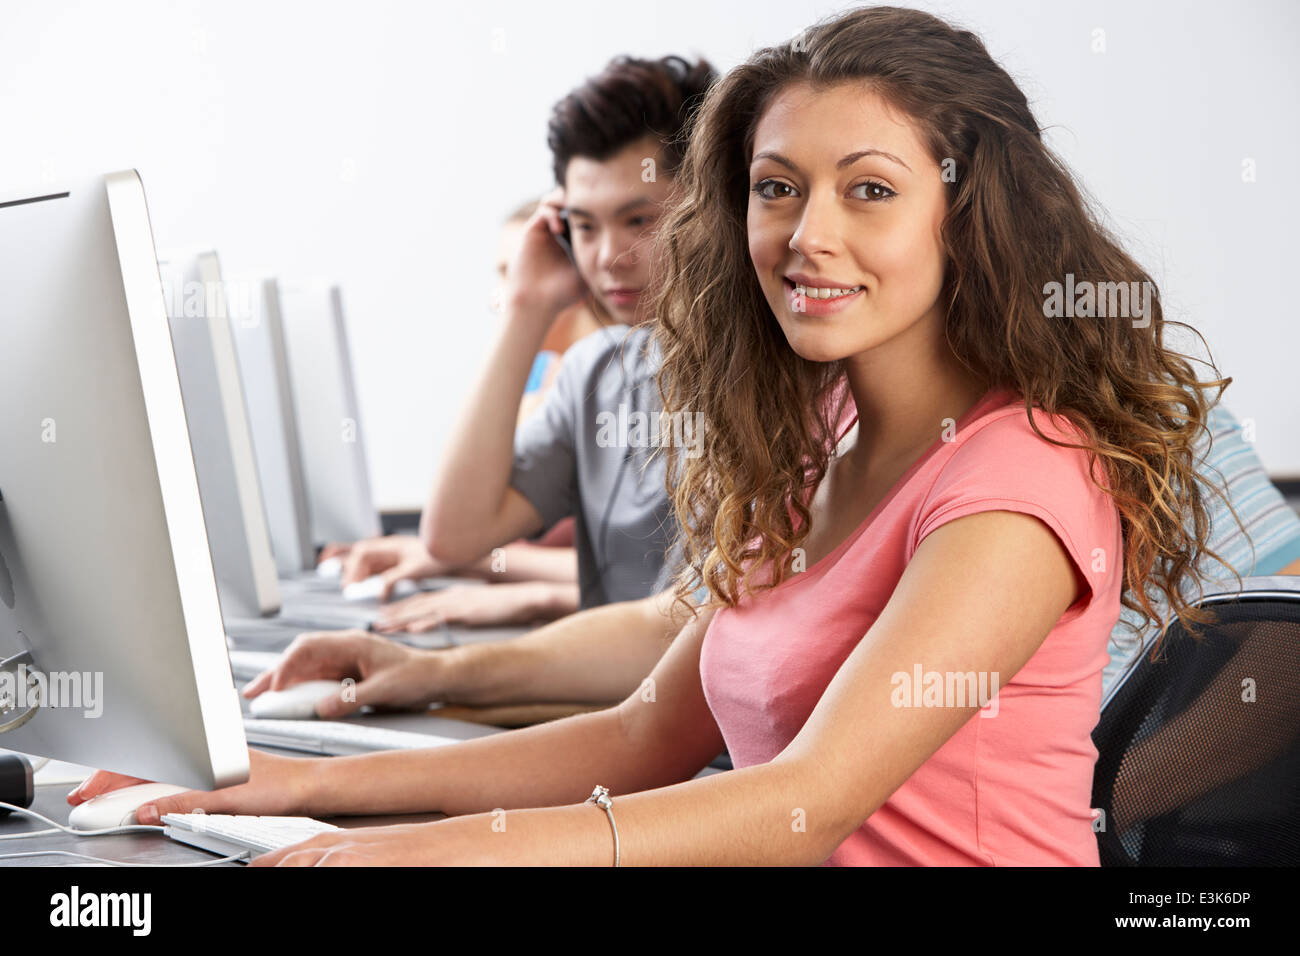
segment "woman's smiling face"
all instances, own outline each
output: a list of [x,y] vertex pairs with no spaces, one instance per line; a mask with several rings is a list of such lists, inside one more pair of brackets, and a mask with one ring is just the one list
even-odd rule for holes
[[819,90],[800,82],[777,93],[755,130],[747,221],[749,252],[766,299],[795,352],[812,361],[834,361],[867,352],[924,321],[941,333],[943,316],[938,300],[943,281],[945,260],[940,229],[948,204],[940,166],[929,154],[912,122],[861,83],[845,83]]

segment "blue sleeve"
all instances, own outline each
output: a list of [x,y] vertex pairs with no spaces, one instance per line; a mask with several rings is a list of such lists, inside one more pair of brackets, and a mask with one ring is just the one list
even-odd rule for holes
[[[1227,496],[1240,519],[1240,525],[1219,494],[1212,491],[1206,495],[1206,506],[1210,519],[1209,548],[1217,552],[1243,576],[1273,574],[1300,556],[1300,519],[1270,479],[1252,444],[1243,437],[1241,425],[1225,407],[1218,405],[1210,413],[1208,424],[1212,440],[1203,457],[1202,477]],[[1232,572],[1207,557],[1204,569],[1215,578],[1233,582]]]
[[550,351],[540,351],[535,358],[524,389],[525,396],[535,393],[541,388],[548,370],[559,357],[557,353]]

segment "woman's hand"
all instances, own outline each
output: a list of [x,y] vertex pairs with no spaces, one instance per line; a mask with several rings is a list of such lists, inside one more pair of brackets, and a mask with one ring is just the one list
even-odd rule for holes
[[[323,809],[315,805],[317,773],[325,760],[312,758],[302,759],[279,756],[249,749],[250,777],[246,783],[213,791],[187,791],[143,805],[136,811],[139,824],[157,824],[163,814],[202,811],[207,813],[286,816],[319,814]],[[104,793],[148,781],[111,772],[97,771],[68,796],[68,803],[75,806]]]
[[355,712],[365,705],[396,709],[424,709],[437,700],[442,689],[437,676],[441,673],[439,653],[405,647],[385,638],[363,631],[341,631],[300,634],[290,646],[277,666],[259,675],[244,688],[243,697],[253,698],[266,691],[280,690],[306,680],[355,680],[354,694],[334,694],[316,705],[321,718],[333,719]]
[[504,849],[505,833],[493,829],[493,814],[474,814],[428,823],[345,829],[319,835],[295,845],[254,858],[250,866],[363,866],[492,865],[507,862],[497,856],[498,851]]

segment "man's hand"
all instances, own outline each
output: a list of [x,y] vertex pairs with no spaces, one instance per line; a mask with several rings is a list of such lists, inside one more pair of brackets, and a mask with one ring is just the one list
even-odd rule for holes
[[439,699],[440,652],[423,651],[399,645],[385,638],[359,630],[337,632],[321,632],[298,635],[278,665],[258,676],[245,687],[243,696],[253,698],[268,690],[278,691],[308,679],[356,680],[355,695],[332,695],[317,705],[320,718],[333,719],[354,712],[367,705],[382,708],[423,710]]
[[575,267],[554,237],[565,230],[560,214],[564,205],[564,191],[562,187],[557,188],[545,196],[526,224],[516,253],[508,268],[503,298],[509,315],[513,313],[541,322],[548,328],[562,311],[580,300],[587,292],[585,284]]
[[340,578],[341,588],[376,575],[382,575],[383,583],[380,599],[387,601],[399,580],[415,580],[447,574],[452,569],[434,560],[429,554],[418,536],[395,534],[354,543],[345,555]]
[[338,558],[341,560],[346,557],[353,547],[353,542],[329,542],[322,548],[317,560],[318,566],[325,561],[331,558]]
[[437,591],[413,595],[382,609],[372,628],[379,633],[424,633],[445,624],[484,626],[527,623],[559,617],[578,610],[578,585],[539,581],[480,585],[453,586]]

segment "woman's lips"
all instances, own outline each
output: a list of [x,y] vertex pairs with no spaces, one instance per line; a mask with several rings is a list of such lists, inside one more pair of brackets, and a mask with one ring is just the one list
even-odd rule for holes
[[623,290],[608,290],[604,293],[606,297],[613,306],[625,307],[635,305],[642,293],[642,290]]
[[798,314],[819,317],[835,314],[847,308],[865,293],[865,289],[846,295],[828,299],[812,298],[796,291],[795,285],[791,280],[782,278],[787,304],[791,312]]

